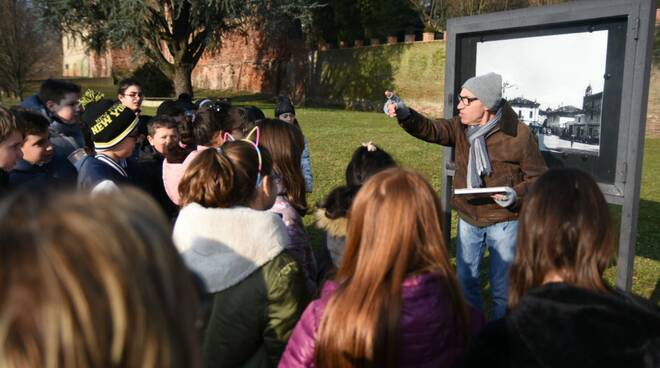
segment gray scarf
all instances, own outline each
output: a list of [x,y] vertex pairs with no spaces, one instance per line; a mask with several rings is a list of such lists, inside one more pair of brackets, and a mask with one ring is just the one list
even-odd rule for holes
[[477,188],[482,187],[483,183],[481,177],[483,175],[491,175],[492,169],[485,143],[485,137],[495,128],[501,117],[502,113],[501,107],[494,118],[482,126],[478,125],[470,126],[466,131],[466,137],[470,145],[467,172],[467,188]]

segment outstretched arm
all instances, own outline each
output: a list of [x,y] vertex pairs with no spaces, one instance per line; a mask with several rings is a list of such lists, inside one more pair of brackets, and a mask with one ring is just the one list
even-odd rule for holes
[[431,143],[435,143],[447,146],[455,146],[455,135],[457,132],[457,127],[455,121],[444,119],[430,119],[407,107],[404,102],[400,100],[396,101],[388,100],[384,108],[388,116],[397,118],[399,125],[410,134],[415,137]]

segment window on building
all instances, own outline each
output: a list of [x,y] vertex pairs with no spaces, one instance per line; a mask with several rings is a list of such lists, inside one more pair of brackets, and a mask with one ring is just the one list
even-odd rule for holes
[[521,118],[522,118],[522,112],[520,109],[518,112],[518,117]]
[[529,118],[532,119],[533,117],[533,111],[530,110],[529,113]]

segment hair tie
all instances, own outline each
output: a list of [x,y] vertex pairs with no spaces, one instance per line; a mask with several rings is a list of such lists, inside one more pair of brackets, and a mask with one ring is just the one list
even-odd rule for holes
[[216,150],[218,153],[222,155],[223,153],[224,155],[224,149],[220,146],[221,147],[217,147]]
[[377,151],[377,146],[374,145],[372,141],[370,141],[366,143],[362,143],[362,147],[368,148],[367,149],[368,152],[373,152]]

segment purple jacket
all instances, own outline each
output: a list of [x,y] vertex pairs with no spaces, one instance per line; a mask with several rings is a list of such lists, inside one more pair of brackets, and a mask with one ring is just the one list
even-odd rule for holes
[[269,211],[280,215],[286,227],[290,241],[287,247],[287,251],[301,266],[305,272],[307,281],[307,285],[310,295],[316,295],[317,291],[316,274],[317,276],[317,266],[304,226],[302,218],[295,208],[289,202],[286,195],[287,192],[281,181],[277,181],[278,194],[274,204]]
[[[453,343],[453,334],[454,318],[449,312],[451,307],[447,289],[438,276],[433,274],[424,274],[406,279],[403,284],[402,294],[403,298],[401,322],[402,344],[399,354],[400,367],[453,367],[459,362],[466,350],[466,346],[448,347],[448,344]],[[324,286],[320,298],[312,302],[306,309],[295,328],[278,367],[313,367],[316,343],[315,337],[328,301],[339,285],[329,280]],[[484,322],[483,315],[474,308],[469,307],[470,336],[474,336],[482,329]]]

